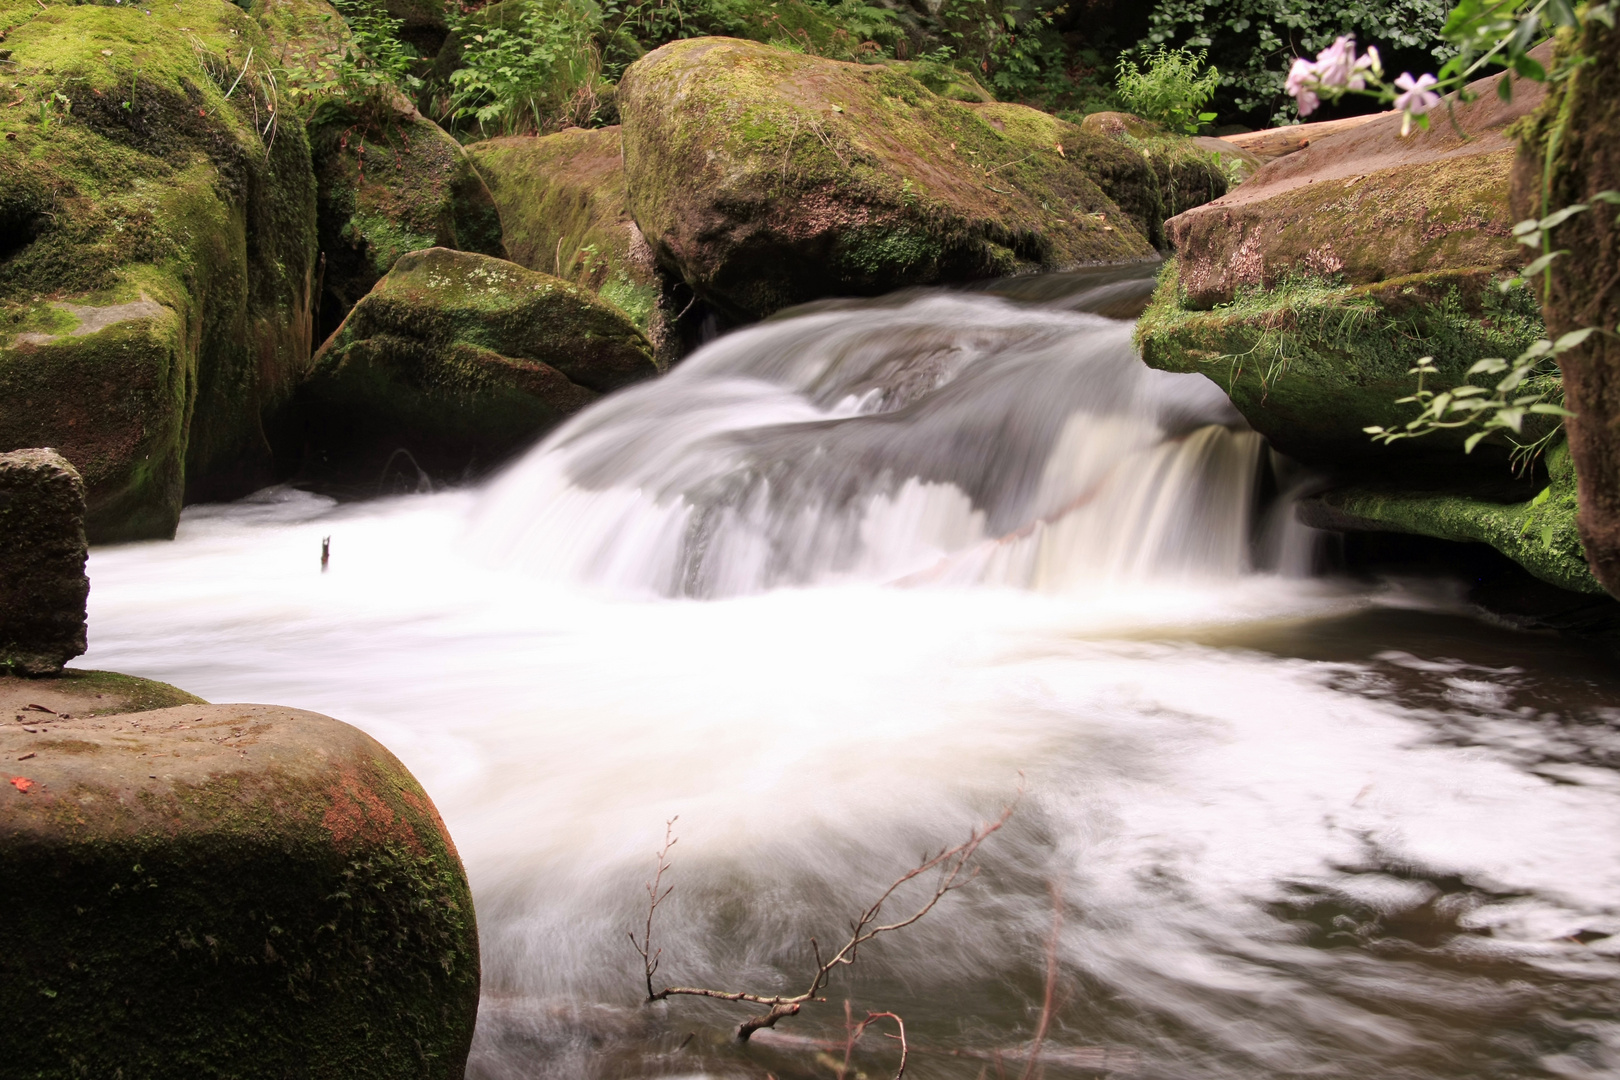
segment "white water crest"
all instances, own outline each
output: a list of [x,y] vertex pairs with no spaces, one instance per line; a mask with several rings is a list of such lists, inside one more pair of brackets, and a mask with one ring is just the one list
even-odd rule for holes
[[[1048,1077],[1443,1079],[1620,1076],[1620,686],[1606,664],[1557,641],[1482,625],[1439,584],[1418,589],[1308,578],[1309,536],[1291,525],[1269,455],[1209,385],[1150,373],[1130,353],[1128,321],[990,296],[935,293],[815,310],[721,338],[661,380],[610,397],[565,426],[484,488],[344,505],[289,489],[187,512],[176,541],[97,548],[91,559],[91,666],[163,678],[214,700],[270,701],[318,710],[364,727],[404,759],[441,808],[471,875],[484,949],[484,997],[470,1075],[495,1078],[829,1077],[822,1039],[842,1059],[843,1000],[906,1017],[915,1077],[1019,1076],[1040,1015],[1048,950],[1056,962],[1058,997],[1042,1055]],[[1008,826],[982,849],[983,874],[912,928],[868,946],[817,1005],[746,1048],[728,1041],[738,1007],[688,999],[648,1006],[627,932],[646,918],[644,885],[668,818],[679,815],[670,901],[659,911],[660,980],[773,993],[803,989],[813,936],[824,944],[923,851],[958,841],[1015,796],[1026,790]],[[872,1032],[856,1059],[867,1076],[892,1075],[895,1057]],[[332,568],[319,571],[320,539],[331,535]]]

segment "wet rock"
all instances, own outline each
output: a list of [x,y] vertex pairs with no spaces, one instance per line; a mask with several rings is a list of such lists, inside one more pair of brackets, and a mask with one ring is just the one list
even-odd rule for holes
[[401,449],[431,474],[454,478],[493,465],[605,393],[656,374],[651,345],[622,311],[573,284],[486,256],[434,248],[402,256],[388,276],[363,298],[315,359],[315,369],[287,417],[285,441],[309,473],[372,475]]
[[171,687],[105,674],[72,671],[52,681],[0,679],[0,855],[7,869],[0,882],[0,1008],[6,1017],[7,1073],[32,1076],[228,1075],[242,1077],[462,1077],[480,992],[477,935],[470,895],[456,850],[426,793],[388,751],[355,728],[313,713],[261,705],[207,705]]
[[0,112],[0,272],[0,398],[0,450],[53,445],[78,469],[86,484],[89,536],[97,541],[171,535],[185,498],[229,497],[266,480],[271,464],[261,418],[284,398],[309,361],[309,292],[314,260],[314,189],[303,132],[295,124],[271,122],[265,39],[240,9],[221,0],[205,0],[184,10],[154,6],[132,33],[128,7],[60,4],[18,14],[7,36],[9,92],[33,105]]
[[1128,148],[1023,106],[948,102],[897,69],[839,62],[732,39],[705,38],[673,42],[649,54],[627,70],[618,90],[630,211],[662,265],[734,322],[758,318],[792,304],[832,295],[874,295],[902,287],[1070,267],[1081,263],[1151,257],[1157,184],[1146,160]]
[[[1232,184],[1252,175],[1260,166],[1260,158],[1224,140],[1206,137],[1189,137],[1172,134],[1165,127],[1128,113],[1103,112],[1087,115],[1080,125],[1084,132],[1116,140],[1139,152],[1152,166],[1157,184],[1158,205],[1155,214],[1163,220],[1223,196]],[[1150,236],[1157,248],[1168,246],[1162,228]]]
[[52,674],[86,649],[86,607],[89,585],[85,572],[87,548],[84,532],[84,485],[77,471],[60,455],[50,449],[29,449],[0,454],[0,669],[32,676]]

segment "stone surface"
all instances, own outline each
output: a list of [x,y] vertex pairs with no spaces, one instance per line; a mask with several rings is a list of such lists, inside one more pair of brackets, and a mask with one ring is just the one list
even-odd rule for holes
[[462,1077],[477,1009],[479,974],[476,927],[465,876],[451,840],[426,794],[388,750],[352,727],[316,714],[262,705],[207,705],[169,686],[102,673],[72,672],[52,680],[0,680],[0,911],[0,1007],[6,1018],[4,1075],[33,1077],[190,1075],[258,1078]]
[[1364,430],[1368,426],[1399,427],[1417,415],[1417,406],[1397,404],[1417,387],[1409,368],[1422,355],[1432,355],[1439,373],[1427,385],[1436,390],[1462,382],[1469,367],[1482,357],[1513,357],[1541,335],[1542,326],[1534,300],[1523,289],[1501,295],[1488,271],[1431,272],[1355,287],[1310,280],[1248,295],[1208,311],[1187,308],[1179,301],[1179,259],[1167,266],[1151,304],[1137,324],[1136,342],[1147,365],[1163,370],[1203,374],[1224,389],[1247,421],[1281,452],[1324,472],[1344,474],[1423,468],[1436,477],[1507,475],[1506,446],[1489,440],[1469,455],[1461,451],[1467,430],[1447,431],[1388,445],[1374,443]]
[[1506,126],[1533,109],[1542,95],[1542,85],[1514,77],[1513,102],[1503,103],[1496,92],[1497,77],[1471,84],[1479,99],[1455,109],[1458,131],[1437,111],[1430,130],[1401,137],[1401,116],[1389,114],[1313,142],[1303,150],[1271,162],[1227,195],[1172,218],[1165,226],[1181,267],[1180,282],[1188,308],[1206,308],[1231,301],[1241,288],[1270,288],[1287,278],[1330,278],[1348,285],[1370,284],[1414,274],[1459,269],[1509,270],[1525,263],[1527,250],[1512,238],[1508,190],[1514,150]]
[[26,675],[49,675],[86,650],[86,607],[89,585],[85,572],[87,549],[84,531],[84,487],[81,477],[65,459],[50,449],[29,449],[0,454],[0,673],[8,670]]
[[585,287],[624,311],[643,332],[652,332],[659,288],[652,250],[632,220],[627,206],[620,128],[614,126],[596,129],[571,129],[543,137],[496,138],[472,144],[467,150],[487,183],[499,210],[508,258],[526,268],[558,276]]
[[651,345],[620,310],[573,284],[486,256],[435,248],[403,256],[391,272],[359,303],[316,358],[314,374],[301,390],[288,419],[284,443],[300,455],[305,472],[370,475],[402,448],[431,474],[458,478],[495,464],[602,394],[656,374]]
[[[1556,336],[1585,327],[1615,328],[1620,322],[1620,207],[1593,201],[1598,193],[1620,191],[1620,32],[1595,20],[1587,22],[1579,35],[1567,34],[1560,48],[1574,60],[1586,60],[1551,91],[1544,105],[1524,127],[1513,179],[1513,202],[1516,215],[1538,218],[1557,209],[1585,203],[1594,209],[1571,219],[1553,233],[1553,247],[1570,253],[1552,264],[1549,290],[1541,297],[1549,331]],[[1567,403],[1576,416],[1566,421],[1573,458],[1579,473],[1580,534],[1596,575],[1612,595],[1620,596],[1620,340],[1601,332],[1560,358]]]
[[171,536],[184,499],[229,497],[267,480],[271,459],[261,422],[305,372],[310,348],[310,289],[315,257],[314,186],[304,134],[297,123],[270,123],[266,41],[240,9],[221,0],[200,0],[188,6],[42,5],[0,0],[0,25],[8,26],[7,92],[30,107],[0,110],[0,394],[0,450],[53,445],[80,471],[86,486],[89,536],[95,541]]
[[629,209],[660,263],[735,322],[759,318],[789,305],[831,295],[873,295],[908,286],[1065,268],[1083,263],[1150,257],[1156,184],[1150,166],[1131,149],[1020,105],[967,105],[941,98],[904,73],[885,66],[850,64],[724,38],[702,38],[668,43],[631,66],[619,85]]

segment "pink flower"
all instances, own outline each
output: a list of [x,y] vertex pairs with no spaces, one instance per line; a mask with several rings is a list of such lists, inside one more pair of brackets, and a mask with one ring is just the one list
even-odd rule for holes
[[1315,62],[1318,81],[1321,87],[1329,89],[1342,89],[1348,86],[1356,65],[1355,41],[1352,35],[1341,36],[1331,45],[1319,53]]
[[1320,100],[1314,90],[1319,84],[1319,77],[1316,64],[1296,57],[1285,82],[1286,92],[1296,99],[1298,111],[1301,116],[1308,116],[1319,106]]
[[1402,136],[1409,134],[1414,117],[1426,114],[1440,105],[1442,96],[1429,89],[1437,84],[1437,79],[1432,75],[1426,73],[1414,79],[1408,71],[1397,77],[1394,82],[1395,87],[1403,92],[1394,99],[1394,107],[1403,112]]

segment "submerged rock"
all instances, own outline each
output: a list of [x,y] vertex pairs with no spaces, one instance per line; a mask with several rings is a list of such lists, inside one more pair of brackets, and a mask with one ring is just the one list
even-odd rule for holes
[[89,585],[85,572],[87,549],[83,525],[85,509],[83,481],[70,463],[50,449],[31,449],[0,454],[0,672],[10,671],[32,676],[52,674],[86,649],[86,607]]
[[7,1017],[7,1074],[35,1076],[227,1075],[236,1077],[457,1078],[462,1077],[476,1015],[480,979],[476,926],[466,878],[453,844],[429,798],[398,760],[365,733],[318,714],[261,705],[208,705],[172,687],[105,673],[71,671],[52,680],[0,680],[0,753],[9,764],[0,784],[0,911],[0,1007]]
[[53,445],[78,469],[87,487],[89,536],[96,541],[172,535],[183,499],[237,495],[268,479],[270,458],[261,417],[280,403],[306,368],[310,345],[310,286],[314,261],[314,186],[303,131],[269,112],[273,89],[261,31],[238,8],[221,0],[199,0],[185,8],[0,4],[6,36],[8,92],[29,107],[0,110],[0,396],[0,449]]
[[319,353],[286,423],[284,442],[309,472],[371,475],[398,451],[405,450],[427,472],[454,477],[498,462],[601,395],[657,373],[650,343],[620,310],[571,283],[487,256],[435,248],[404,255],[389,273],[356,307]]
[[1067,268],[1082,263],[1152,257],[1156,182],[1147,161],[1128,148],[1021,105],[966,105],[943,99],[898,69],[833,61],[733,39],[707,38],[672,42],[628,69],[618,89],[630,210],[661,264],[734,321],[757,319],[789,305],[831,295],[873,295],[908,286]]
[[526,268],[558,276],[584,286],[625,312],[638,328],[652,336],[660,288],[652,250],[632,220],[627,205],[620,129],[615,126],[596,129],[571,129],[543,137],[512,137],[491,139],[469,145],[468,151],[490,188],[499,209],[508,258]]

